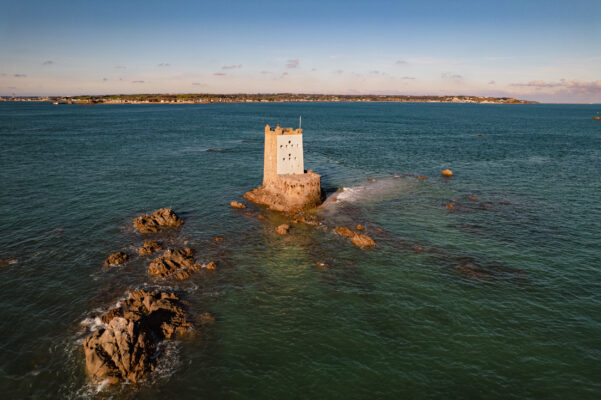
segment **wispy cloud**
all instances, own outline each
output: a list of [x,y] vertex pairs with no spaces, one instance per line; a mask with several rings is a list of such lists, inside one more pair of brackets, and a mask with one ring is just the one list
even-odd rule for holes
[[402,77],[401,78],[401,79],[406,80],[414,80],[417,78],[408,76],[404,76]]
[[239,65],[226,65],[222,66],[223,71],[224,70],[233,69],[238,69],[242,68],[242,64],[237,64]]
[[217,76],[226,76],[226,75],[225,73],[217,72],[212,75]]
[[449,73],[450,72],[445,72],[441,74],[441,77],[442,79],[455,80],[455,81],[463,79],[463,76],[459,74]]
[[55,63],[51,60],[47,60],[43,62],[42,65],[46,66],[47,65],[51,65]]
[[161,67],[168,67],[171,65],[168,63],[160,63],[156,66]]
[[24,74],[16,73],[18,74],[14,74],[13,77],[18,78],[23,78],[27,76],[28,75]]
[[395,65],[403,65],[408,64],[407,61],[403,60],[397,60],[395,63]]
[[136,81],[132,81],[132,83],[143,83],[146,81],[140,80],[134,80]]
[[537,81],[531,81],[524,83],[513,83],[509,86],[520,87],[528,87],[538,89],[560,89],[565,92],[573,94],[577,93],[582,94],[601,94],[601,80],[587,82],[577,81],[576,80],[568,81],[562,78],[560,81],[554,82],[547,82],[539,80]]
[[297,68],[299,64],[299,59],[289,59],[288,61],[287,59],[286,67],[289,68]]
[[280,77],[283,78],[289,75],[288,72],[283,72]]
[[492,85],[496,83],[494,80],[491,80],[487,83],[490,85]]
[[127,69],[125,68],[127,67],[123,66],[118,65],[118,66],[113,67],[116,69]]
[[312,68],[311,71],[313,71],[313,72],[318,70],[316,68]]
[[262,70],[261,72],[260,70],[260,74],[270,74],[271,72],[266,70]]
[[338,74],[342,74],[344,71],[340,69],[339,70],[335,70],[334,73],[340,75]]
[[370,74],[375,75],[379,75],[380,73],[381,72],[377,70],[376,70],[369,71]]

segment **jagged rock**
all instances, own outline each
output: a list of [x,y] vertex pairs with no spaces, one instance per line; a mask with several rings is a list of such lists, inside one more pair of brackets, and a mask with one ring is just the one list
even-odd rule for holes
[[120,251],[110,254],[104,263],[105,267],[108,267],[112,265],[122,264],[128,261],[129,257],[126,253]]
[[192,249],[188,248],[180,249],[167,250],[159,257],[152,261],[148,269],[148,274],[155,277],[165,278],[172,277],[181,280],[186,279],[190,276],[192,272],[200,269],[201,265],[196,263],[194,259],[194,253]]
[[352,238],[355,234],[353,231],[346,227],[334,227],[333,230],[335,232],[339,235],[343,237],[347,237]]
[[288,232],[290,228],[291,227],[287,224],[281,224],[275,229],[276,233],[280,234],[281,235],[286,235]]
[[191,326],[187,319],[179,298],[174,293],[164,292],[139,290],[131,293],[128,299],[121,302],[119,307],[110,310],[102,316],[102,320],[106,325],[88,336],[83,343],[87,371],[91,379],[97,384],[106,380],[110,385],[127,379],[135,383],[147,376],[156,367],[158,345],[162,340],[171,338],[175,335],[185,333]]
[[359,231],[361,231],[365,228],[361,225],[359,224],[357,225],[356,225],[355,229]]
[[369,236],[365,234],[361,234],[357,233],[352,238],[352,242],[355,246],[362,247],[370,247],[375,246],[375,242]]
[[181,218],[177,216],[173,210],[169,208],[162,208],[149,215],[143,215],[135,218],[133,223],[135,228],[142,234],[155,233],[159,232],[159,231],[169,227],[176,227],[181,225],[185,222]]
[[216,236],[215,238],[214,236],[214,242],[217,243],[218,243],[224,240],[225,238],[220,236]]
[[240,209],[244,209],[247,207],[242,203],[240,203],[236,201],[232,201],[230,204],[230,206],[233,208]]
[[157,251],[159,251],[164,250],[162,246],[159,242],[151,240],[145,240],[143,245],[138,251],[139,255],[149,255]]
[[243,197],[256,203],[264,205],[276,211],[300,211],[316,207],[322,203],[321,176],[311,171],[301,174],[277,175],[264,184],[248,192]]
[[216,263],[211,261],[203,267],[207,269],[207,270],[211,270],[213,271],[217,269]]

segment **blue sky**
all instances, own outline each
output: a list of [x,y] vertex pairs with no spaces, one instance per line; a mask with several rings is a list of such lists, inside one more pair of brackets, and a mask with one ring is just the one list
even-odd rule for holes
[[143,93],[167,93],[308,92],[315,93],[454,94],[508,96],[553,102],[601,102],[601,0],[577,1],[376,1],[218,1],[28,1],[0,0],[0,95]]

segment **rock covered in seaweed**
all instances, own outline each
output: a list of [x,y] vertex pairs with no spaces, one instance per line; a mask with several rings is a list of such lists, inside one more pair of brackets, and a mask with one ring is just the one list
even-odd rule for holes
[[104,263],[105,267],[110,267],[108,266],[122,264],[128,261],[129,257],[126,253],[125,253],[121,251],[110,254]]
[[196,263],[193,250],[189,248],[182,249],[171,249],[166,251],[160,256],[154,260],[153,260],[148,269],[148,274],[152,276],[163,278],[172,277],[181,280],[186,279],[190,276],[192,272],[200,269],[201,265]]
[[128,380],[135,383],[144,378],[156,367],[158,344],[163,340],[188,331],[191,325],[187,320],[179,297],[172,293],[167,292],[138,290],[131,293],[128,299],[121,302],[119,306],[110,310],[101,317],[106,326],[88,335],[83,344],[87,370],[90,377],[96,384],[106,381],[110,384]]
[[168,227],[176,227],[181,225],[185,222],[178,216],[177,216],[173,210],[169,208],[162,208],[149,215],[143,215],[135,218],[133,222],[134,226],[139,232],[143,234],[156,233]]

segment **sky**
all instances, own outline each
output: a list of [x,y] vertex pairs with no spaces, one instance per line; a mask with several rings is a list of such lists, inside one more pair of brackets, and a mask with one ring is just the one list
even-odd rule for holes
[[554,103],[601,103],[601,0],[405,1],[304,0],[300,1],[248,1],[56,0],[48,1],[0,0],[0,96],[111,94],[132,93],[306,93],[504,96]]

